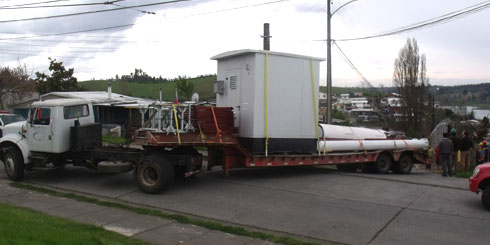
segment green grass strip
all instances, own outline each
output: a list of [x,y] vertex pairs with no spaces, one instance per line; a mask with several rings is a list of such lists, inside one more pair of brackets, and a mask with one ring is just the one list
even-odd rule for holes
[[128,144],[130,143],[130,141],[122,137],[118,137],[110,135],[104,135],[102,136],[102,140],[105,144],[106,143],[117,145],[121,145]]
[[72,193],[66,193],[44,188],[21,183],[19,182],[12,182],[10,185],[14,187],[34,191],[47,194],[54,196],[68,198],[80,201],[87,202],[103,206],[124,209],[138,214],[155,216],[158,217],[174,220],[180,223],[186,224],[190,224],[206,228],[210,230],[214,230],[236,235],[252,237],[277,243],[289,245],[315,245],[315,243],[303,241],[290,237],[271,234],[258,231],[251,231],[240,227],[220,224],[216,222],[203,220],[204,219],[193,218],[178,214],[171,214],[156,210],[141,208],[115,202],[100,200],[98,199]]
[[28,209],[0,203],[0,244],[109,244],[148,244],[148,243],[124,236],[114,232],[105,230],[101,227],[93,225],[83,224],[33,211]]

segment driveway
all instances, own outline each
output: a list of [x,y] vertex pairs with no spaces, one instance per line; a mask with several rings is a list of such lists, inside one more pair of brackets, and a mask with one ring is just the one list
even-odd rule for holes
[[[419,169],[408,175],[383,175],[356,173],[352,174],[342,173],[332,169],[321,167],[244,169],[231,171],[231,176],[225,177],[220,169],[214,169],[192,178],[178,181],[166,191],[157,195],[142,194],[135,186],[130,173],[113,175],[97,173],[83,168],[67,167],[64,171],[57,173],[45,171],[34,171],[26,174],[25,181],[29,183],[61,188],[69,191],[87,193],[178,212],[269,231],[275,231],[326,243],[332,242],[348,244],[486,244],[490,239],[490,213],[483,208],[477,195],[467,190],[467,180],[458,178],[446,178]],[[6,178],[4,172],[0,170],[0,178]]]

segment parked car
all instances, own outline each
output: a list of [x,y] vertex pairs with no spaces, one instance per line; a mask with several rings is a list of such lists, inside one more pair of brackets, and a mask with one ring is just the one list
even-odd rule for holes
[[20,115],[15,114],[11,114],[7,112],[0,111],[0,137],[4,136],[3,135],[3,130],[4,126],[12,123],[21,121],[25,121],[25,118]]
[[481,199],[483,205],[486,209],[490,211],[490,162],[486,162],[488,163],[481,164],[477,166],[474,170],[472,175],[469,180],[469,187],[471,191],[477,193],[482,192]]

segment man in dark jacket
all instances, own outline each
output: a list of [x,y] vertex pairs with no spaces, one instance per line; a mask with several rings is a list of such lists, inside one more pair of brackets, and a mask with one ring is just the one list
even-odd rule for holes
[[448,172],[449,176],[452,176],[451,155],[453,151],[453,142],[448,138],[448,134],[444,133],[443,137],[444,137],[439,144],[439,152],[441,161],[441,165],[443,170],[442,176],[446,177],[446,171]]
[[457,130],[454,128],[451,129],[451,134],[450,138],[453,143],[453,150],[451,154],[451,163],[452,167],[456,170],[456,169],[459,165],[458,155],[459,147],[461,142],[461,138],[457,136]]
[[473,145],[472,141],[469,137],[469,135],[467,131],[463,131],[463,137],[461,141],[460,147],[461,155],[461,159],[460,163],[461,167],[460,171],[469,171],[470,167],[470,159],[471,153],[473,149]]

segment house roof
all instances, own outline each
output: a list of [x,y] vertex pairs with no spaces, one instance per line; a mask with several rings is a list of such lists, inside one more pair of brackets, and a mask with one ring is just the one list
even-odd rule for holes
[[41,98],[53,97],[66,98],[79,99],[83,99],[91,101],[93,105],[110,106],[135,107],[143,106],[147,106],[155,102],[152,100],[128,96],[115,93],[111,93],[111,97],[109,99],[109,93],[105,91],[81,91],[79,92],[53,92],[42,95]]

